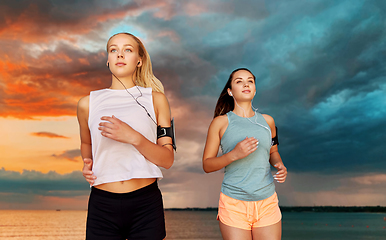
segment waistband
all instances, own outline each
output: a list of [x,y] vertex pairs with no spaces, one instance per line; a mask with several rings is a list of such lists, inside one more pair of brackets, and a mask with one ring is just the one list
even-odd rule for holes
[[116,193],[110,192],[93,187],[91,189],[91,194],[95,194],[99,196],[105,197],[118,199],[127,198],[134,198],[140,196],[159,190],[157,180],[152,183],[142,188],[135,190],[131,192],[123,193]]

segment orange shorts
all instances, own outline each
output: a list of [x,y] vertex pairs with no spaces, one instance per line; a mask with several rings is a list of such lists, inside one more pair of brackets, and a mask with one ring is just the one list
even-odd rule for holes
[[280,209],[278,205],[278,200],[276,191],[272,196],[266,199],[258,201],[244,201],[235,199],[228,196],[222,193],[220,193],[219,207],[218,210],[217,220],[219,220],[224,224],[229,226],[247,230],[250,230],[254,227],[263,227],[267,226],[272,225],[280,221],[282,216]]

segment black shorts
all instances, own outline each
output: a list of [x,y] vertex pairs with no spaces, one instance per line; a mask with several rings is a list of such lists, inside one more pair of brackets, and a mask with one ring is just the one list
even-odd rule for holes
[[127,239],[132,240],[138,239],[159,240],[164,239],[166,235],[162,196],[156,181],[154,183],[129,193],[113,193],[105,191],[92,187],[89,200],[87,221],[86,240],[123,240]]

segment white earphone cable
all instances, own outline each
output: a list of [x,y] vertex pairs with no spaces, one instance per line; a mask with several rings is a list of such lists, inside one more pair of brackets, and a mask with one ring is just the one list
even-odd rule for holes
[[[270,130],[270,128],[263,125],[257,122],[257,108],[254,108],[252,104],[252,100],[251,102],[252,108],[253,109],[255,113],[255,118],[253,122],[250,118],[247,117],[245,109],[240,106],[237,102],[235,98],[234,99],[233,94],[232,96],[237,106],[242,109],[244,113],[244,117],[248,119],[252,124],[255,124],[260,126],[268,130],[269,134],[269,137],[272,138],[271,128]],[[272,147],[272,142],[271,145]]]

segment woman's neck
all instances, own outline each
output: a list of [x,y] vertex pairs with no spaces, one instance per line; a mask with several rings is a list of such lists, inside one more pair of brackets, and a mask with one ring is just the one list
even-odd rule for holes
[[129,77],[123,77],[118,79],[117,77],[113,76],[112,77],[112,83],[110,87],[110,89],[128,89],[135,86],[134,80],[133,80]]
[[235,101],[233,112],[239,116],[244,117],[249,117],[247,118],[254,116],[255,112],[253,111],[251,102],[237,102]]

